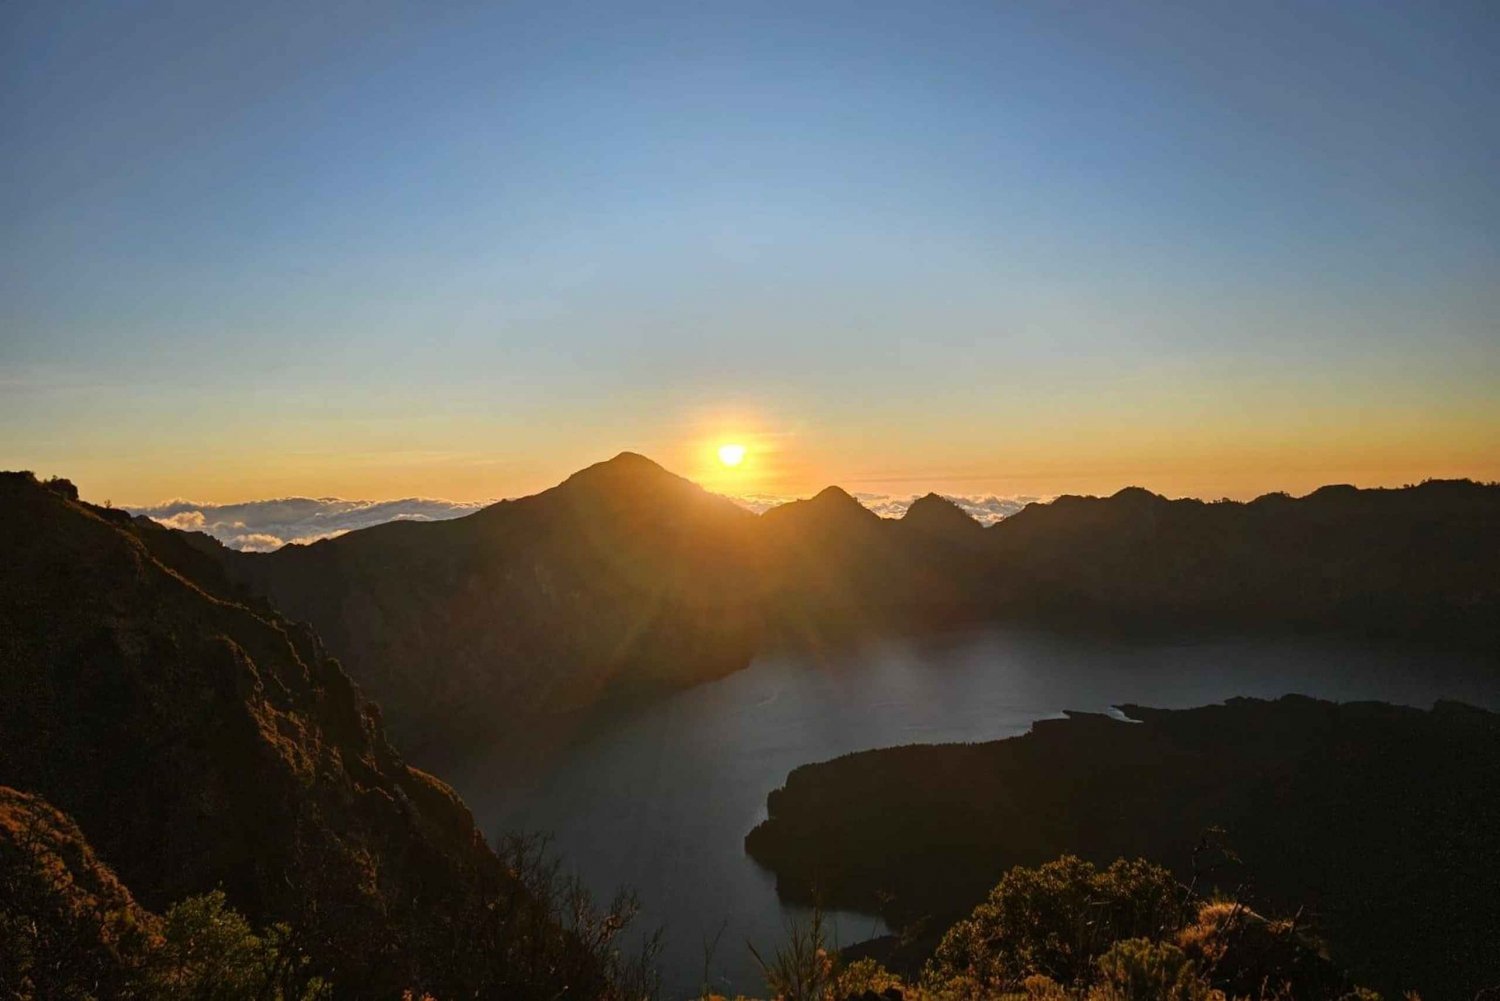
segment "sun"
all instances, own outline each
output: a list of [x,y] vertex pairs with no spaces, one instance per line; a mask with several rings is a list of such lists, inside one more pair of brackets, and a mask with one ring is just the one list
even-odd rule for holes
[[726,467],[737,467],[742,464],[746,456],[746,449],[744,445],[733,443],[726,443],[719,446],[717,450],[717,455],[721,464]]

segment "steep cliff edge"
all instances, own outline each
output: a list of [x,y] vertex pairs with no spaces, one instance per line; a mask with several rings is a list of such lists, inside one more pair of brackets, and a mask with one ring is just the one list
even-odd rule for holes
[[[502,943],[481,934],[483,923],[510,914],[521,930],[568,952],[540,907],[486,845],[465,806],[445,784],[404,764],[383,735],[378,714],[306,627],[211,594],[155,557],[144,533],[121,513],[81,504],[64,483],[40,483],[28,474],[0,474],[0,784],[41,795],[74,818],[93,848],[142,904],[155,912],[184,897],[222,887],[231,903],[257,924],[286,920],[330,979],[353,997],[398,993],[407,985],[449,994],[510,978],[543,994],[567,985],[507,964]],[[588,979],[587,964],[558,963],[559,976]]]

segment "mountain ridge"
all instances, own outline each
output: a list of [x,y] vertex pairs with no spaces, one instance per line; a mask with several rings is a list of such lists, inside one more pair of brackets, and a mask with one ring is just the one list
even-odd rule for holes
[[756,515],[628,450],[578,471],[550,489],[447,521],[393,523],[263,555],[215,550],[225,576],[242,592],[262,595],[295,619],[308,620],[384,708],[403,746],[421,752],[437,725],[493,732],[490,709],[504,704],[508,718],[568,711],[716,678],[745,666],[756,652],[783,645],[818,650],[881,635],[1016,621],[1073,630],[1195,631],[1234,628],[1350,629],[1435,638],[1495,637],[1482,612],[1500,609],[1500,487],[1463,482],[1369,491],[1322,488],[1300,499],[1269,494],[1250,502],[1173,501],[1137,486],[1105,498],[1067,496],[1032,505],[987,528],[937,494],[924,495],[901,519],[883,519],[836,485]]

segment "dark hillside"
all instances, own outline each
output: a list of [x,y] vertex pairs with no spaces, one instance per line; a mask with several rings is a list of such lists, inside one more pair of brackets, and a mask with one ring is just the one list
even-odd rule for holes
[[[379,717],[307,628],[213,596],[151,555],[165,540],[113,512],[87,506],[25,474],[0,474],[0,784],[40,794],[74,818],[101,859],[148,909],[160,911],[181,898],[222,887],[232,904],[258,925],[277,920],[290,922],[328,978],[353,996],[393,995],[408,985],[451,995],[484,984],[509,983],[516,996],[585,988],[601,971],[566,958],[574,950],[483,841],[464,805],[445,784],[404,764],[382,734]],[[508,960],[492,926],[499,915],[511,915],[521,943],[549,968],[519,966]]]
[[73,821],[41,798],[0,785],[0,988],[7,998],[45,998],[126,997],[145,968],[149,952],[160,936],[160,919],[138,905],[127,888],[101,863]]
[[390,523],[305,547],[290,546],[271,554],[232,554],[231,572],[295,619],[311,621],[377,701],[386,707],[404,746],[421,747],[435,725],[450,731],[468,724],[500,731],[532,714],[589,706],[596,702],[717,677],[747,665],[759,637],[748,548],[754,516],[635,455],[627,453],[575,474],[556,488],[519,500],[499,503],[466,518],[436,523]]
[[1352,629],[1362,632],[1491,646],[1500,640],[1500,487],[1460,481],[1433,481],[1409,488],[1364,490],[1327,486],[1302,499],[1270,494],[1248,504],[1167,499],[1133,487],[1108,498],[1061,497],[1049,504],[1035,504],[987,530],[991,586],[1000,607],[1010,614],[1075,625],[1097,622],[1131,628],[1171,629],[1211,627]]

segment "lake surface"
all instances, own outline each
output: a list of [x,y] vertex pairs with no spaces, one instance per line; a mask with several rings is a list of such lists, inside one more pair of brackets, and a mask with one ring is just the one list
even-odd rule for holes
[[[745,942],[774,947],[794,910],[778,903],[773,877],[743,854],[742,838],[765,814],[765,797],[794,767],[859,750],[903,744],[991,740],[1024,733],[1034,720],[1059,716],[1064,709],[1103,712],[1121,702],[1182,709],[1244,695],[1270,698],[1293,692],[1337,700],[1380,700],[1425,707],[1443,697],[1500,710],[1496,664],[1474,656],[1316,639],[1242,639],[1179,643],[1128,643],[1007,629],[918,641],[886,643],[828,660],[789,656],[764,656],[742,672],[586,726],[525,755],[508,746],[449,773],[486,834],[519,829],[550,832],[570,868],[604,901],[622,884],[638,890],[644,906],[640,924],[665,929],[665,997],[695,995],[703,980],[703,944],[722,930],[709,975],[718,992],[760,991],[762,984]],[[833,915],[843,945],[884,930],[868,915]]]

